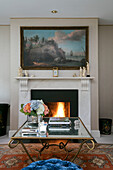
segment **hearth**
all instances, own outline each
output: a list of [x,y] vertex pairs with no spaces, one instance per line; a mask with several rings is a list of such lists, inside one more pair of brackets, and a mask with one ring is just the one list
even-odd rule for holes
[[61,89],[59,90],[31,90],[31,100],[33,100],[42,99],[47,106],[48,104],[48,107],[50,111],[49,115],[46,116],[49,117],[47,116],[52,117],[77,117],[78,115],[78,90],[70,90],[66,89],[66,90]]

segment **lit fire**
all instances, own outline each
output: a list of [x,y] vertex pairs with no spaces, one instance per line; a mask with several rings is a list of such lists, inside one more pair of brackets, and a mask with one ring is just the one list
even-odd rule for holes
[[64,102],[58,102],[58,105],[56,115],[55,113],[54,117],[65,117],[64,106]]

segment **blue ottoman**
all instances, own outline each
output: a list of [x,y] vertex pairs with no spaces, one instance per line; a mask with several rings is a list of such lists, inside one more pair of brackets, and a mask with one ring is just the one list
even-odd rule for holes
[[28,166],[22,169],[23,170],[83,170],[81,167],[73,163],[68,161],[64,161],[59,159],[48,159],[50,160],[45,160],[37,161],[32,163]]

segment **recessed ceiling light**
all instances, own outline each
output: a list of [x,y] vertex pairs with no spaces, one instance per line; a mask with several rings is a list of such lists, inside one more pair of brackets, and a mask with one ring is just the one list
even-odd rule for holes
[[56,10],[52,10],[51,13],[58,13],[58,11]]

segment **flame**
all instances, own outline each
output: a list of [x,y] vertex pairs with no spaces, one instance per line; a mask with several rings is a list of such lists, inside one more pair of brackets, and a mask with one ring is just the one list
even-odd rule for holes
[[56,117],[65,117],[64,106],[64,102],[58,102],[57,113],[53,116]]

